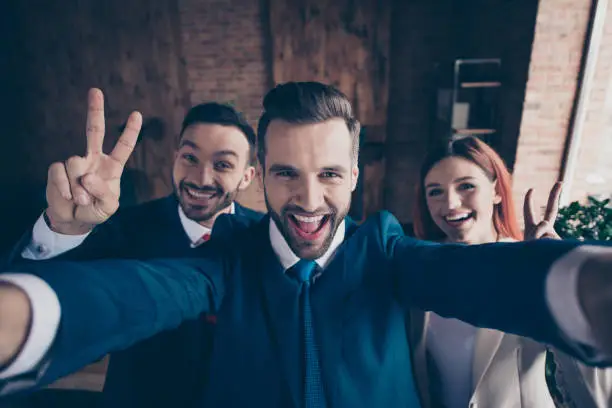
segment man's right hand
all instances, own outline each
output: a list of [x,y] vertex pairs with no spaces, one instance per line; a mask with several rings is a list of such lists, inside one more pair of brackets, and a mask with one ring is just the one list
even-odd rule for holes
[[89,91],[86,133],[87,141],[87,151],[85,156],[74,156],[63,162],[53,163],[49,168],[46,195],[48,205],[46,212],[49,227],[56,232],[69,235],[78,235],[87,233],[95,226],[104,222],[115,213],[119,206],[120,180],[124,167],[135,146],[142,124],[142,115],[138,112],[133,112],[129,117],[124,130],[110,154],[103,154],[103,143],[105,131],[104,100],[102,91],[94,88]]

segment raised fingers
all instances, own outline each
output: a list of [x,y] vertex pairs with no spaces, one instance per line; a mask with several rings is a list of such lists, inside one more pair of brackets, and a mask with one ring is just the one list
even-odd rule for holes
[[142,124],[142,115],[136,111],[130,114],[124,130],[117,142],[110,155],[112,159],[119,163],[123,167],[129,158],[135,147]]
[[86,129],[87,145],[87,156],[101,154],[103,145],[105,129],[104,108],[104,97],[102,91],[96,88],[89,89],[88,98],[88,108]]
[[536,220],[536,214],[533,202],[533,188],[530,188],[527,192],[525,196],[523,209],[524,217],[525,229],[531,228],[535,228],[537,223]]
[[552,224],[554,224],[558,214],[560,197],[563,185],[562,182],[557,182],[553,187],[550,192],[546,209],[544,217],[544,220]]
[[59,193],[63,199],[68,200],[72,200],[72,195],[71,191],[70,184],[64,163],[60,162],[57,162],[52,164],[49,168],[48,173],[48,179],[47,183],[55,188]]

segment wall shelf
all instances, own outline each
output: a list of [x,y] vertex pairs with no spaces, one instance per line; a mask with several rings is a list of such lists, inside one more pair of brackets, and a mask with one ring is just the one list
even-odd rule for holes
[[445,64],[439,64],[436,69],[437,90],[434,123],[432,130],[432,143],[445,143],[455,136],[472,135],[477,136],[494,147],[498,133],[498,106],[503,82],[501,76],[501,59],[458,59]]
[[455,134],[464,135],[484,135],[493,134],[497,131],[494,129],[455,129]]
[[482,82],[464,82],[460,84],[461,89],[462,88],[494,88],[499,87],[501,86],[501,82],[497,81],[484,81]]

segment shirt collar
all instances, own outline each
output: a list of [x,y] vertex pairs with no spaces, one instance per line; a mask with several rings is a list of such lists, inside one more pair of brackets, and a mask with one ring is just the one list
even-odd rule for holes
[[[269,230],[271,245],[281,264],[285,270],[290,268],[297,263],[300,259],[290,248],[275,222],[270,217]],[[337,229],[330,246],[324,255],[314,261],[323,269],[329,262],[339,246],[343,242],[345,235],[345,221],[343,220]]]
[[[187,217],[183,210],[180,204],[178,207],[179,217],[184,230],[191,242],[193,246],[198,246],[203,235],[211,233],[211,228],[206,227],[191,219]],[[235,206],[232,201],[230,208],[230,214],[235,214]]]

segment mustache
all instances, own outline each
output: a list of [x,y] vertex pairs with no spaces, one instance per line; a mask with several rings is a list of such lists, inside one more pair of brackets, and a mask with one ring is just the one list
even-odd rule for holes
[[223,194],[223,189],[217,186],[213,185],[208,185],[200,186],[190,182],[182,181],[180,184],[182,189],[183,188],[188,187],[188,188],[204,193]]
[[329,208],[319,208],[313,211],[308,211],[301,207],[293,204],[290,204],[283,207],[282,212],[283,215],[287,215],[289,213],[297,213],[302,215],[311,216],[317,216],[321,215],[325,216],[328,215],[333,217],[336,213],[335,209]]

